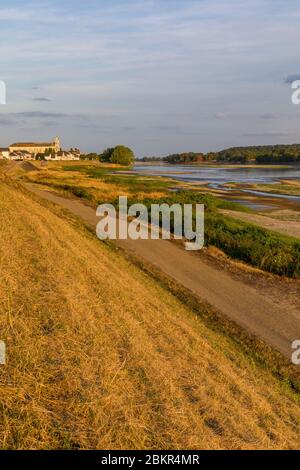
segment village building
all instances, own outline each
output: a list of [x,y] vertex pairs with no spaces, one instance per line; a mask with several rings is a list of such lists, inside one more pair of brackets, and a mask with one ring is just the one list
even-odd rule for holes
[[58,152],[54,154],[54,153],[50,155],[45,155],[45,160],[52,161],[57,161],[76,160],[80,160],[80,158],[81,152],[77,149],[70,149],[70,151],[65,151],[61,150]]
[[22,151],[30,153],[34,155],[41,154],[43,154],[48,150],[54,151],[56,153],[60,151],[61,149],[60,140],[57,136],[53,142],[36,143],[32,142],[24,143],[15,143],[9,146],[9,152],[11,153],[18,152],[22,152]]
[[9,157],[9,148],[0,148],[0,159],[8,159]]
[[43,160],[52,161],[75,160],[80,160],[81,154],[80,150],[77,148],[72,148],[67,151],[61,149],[60,139],[56,137],[53,142],[37,143],[31,142],[19,143],[15,143],[9,146],[9,148],[0,148],[0,159],[17,160]]

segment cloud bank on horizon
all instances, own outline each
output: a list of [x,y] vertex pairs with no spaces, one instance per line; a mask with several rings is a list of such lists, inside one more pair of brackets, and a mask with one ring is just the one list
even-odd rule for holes
[[236,145],[300,142],[299,120],[300,106],[292,105],[290,84],[293,78],[300,77],[297,46],[299,38],[300,5],[297,0],[143,0],[80,0],[50,1],[2,0],[0,7],[1,30],[0,35],[1,72],[0,77],[7,84],[7,106],[0,106],[0,147],[16,140],[43,139],[59,134],[65,147],[76,145],[87,151],[99,150],[121,143],[132,147],[138,156],[159,155],[181,151],[208,151]]

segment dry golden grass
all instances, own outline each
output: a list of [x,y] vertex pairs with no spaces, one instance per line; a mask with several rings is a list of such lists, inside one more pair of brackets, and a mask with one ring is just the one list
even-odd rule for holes
[[[31,172],[30,172],[25,175],[23,174],[27,181],[34,183],[46,184],[53,187],[57,190],[64,190],[65,185],[69,185],[70,187],[74,187],[74,183],[78,189],[79,188],[87,190],[91,196],[94,203],[99,202],[104,202],[113,201],[119,197],[127,195],[128,197],[132,197],[140,201],[146,198],[158,198],[165,194],[165,191],[149,191],[137,190],[134,185],[128,184],[126,180],[126,175],[123,175],[123,181],[118,181],[116,184],[99,178],[91,178],[86,174],[79,171],[67,171],[57,167],[50,168]],[[114,171],[114,165],[110,170]]]
[[[107,163],[104,163],[97,160],[80,160],[78,161],[47,161],[47,167],[51,169],[62,169],[66,164],[68,165],[82,167],[90,167],[90,166],[102,168],[107,168]],[[109,166],[113,169],[117,169],[121,167],[119,165],[110,163]],[[41,162],[35,162],[36,165],[42,167],[40,168],[44,168],[43,163]]]
[[250,363],[229,339],[208,329],[198,317],[140,270],[98,241],[81,226],[62,217],[19,190],[1,183],[0,196],[0,276],[1,338],[7,342],[8,364],[0,368],[0,389],[1,417],[0,440],[2,448],[27,449],[79,448],[116,449],[173,449],[190,448],[217,449],[300,448],[299,428],[300,420],[299,398],[267,372]]

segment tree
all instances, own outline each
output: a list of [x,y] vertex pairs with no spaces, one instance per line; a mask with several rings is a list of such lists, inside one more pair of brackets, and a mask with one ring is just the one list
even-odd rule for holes
[[84,155],[83,159],[92,161],[93,160],[99,160],[99,155],[96,154],[98,153],[90,153],[85,155]]
[[51,158],[55,158],[56,153],[55,150],[56,149],[50,148],[46,148],[45,152],[44,153],[45,156],[50,156]]
[[111,158],[114,151],[114,148],[107,148],[102,154],[100,157],[100,161],[105,162],[111,162]]
[[133,163],[135,158],[133,151],[127,147],[123,146],[119,146],[115,147],[111,155],[110,159],[111,163],[113,163],[118,164],[123,166],[127,166]]

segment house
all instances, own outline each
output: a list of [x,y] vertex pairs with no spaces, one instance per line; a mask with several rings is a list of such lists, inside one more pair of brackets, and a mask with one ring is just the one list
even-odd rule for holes
[[21,160],[21,157],[19,152],[10,152],[9,157],[10,160]]
[[0,159],[8,159],[9,157],[9,148],[0,148]]
[[81,152],[77,149],[70,149],[70,151],[65,151],[61,150],[58,152],[54,154],[50,155],[45,155],[45,160],[52,161],[71,161],[80,160],[80,158]]

